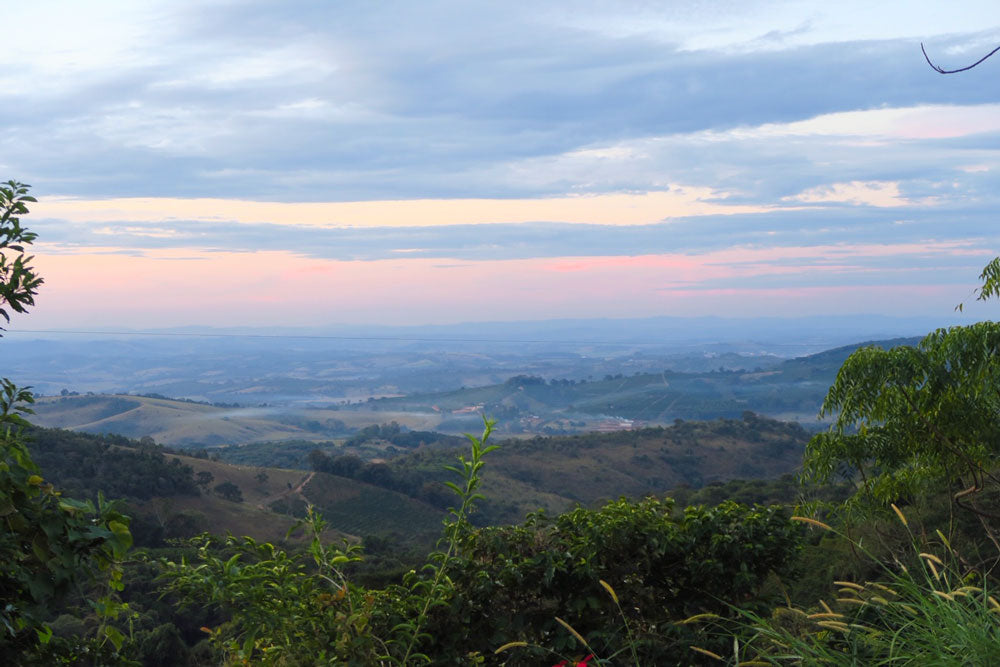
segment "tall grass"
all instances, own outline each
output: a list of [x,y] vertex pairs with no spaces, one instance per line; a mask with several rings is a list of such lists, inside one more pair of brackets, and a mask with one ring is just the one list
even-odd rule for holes
[[[934,553],[923,550],[912,534],[913,553],[908,566],[899,560],[881,562],[882,581],[835,581],[836,595],[812,609],[801,609],[790,605],[775,609],[769,619],[744,612],[746,634],[741,653],[733,656],[731,664],[808,665],[815,664],[848,665],[1000,665],[1000,603],[990,588],[990,580],[980,572],[962,570],[960,558],[940,531]],[[909,530],[905,515],[894,506],[900,521]],[[806,521],[821,528],[833,530],[820,522]]]

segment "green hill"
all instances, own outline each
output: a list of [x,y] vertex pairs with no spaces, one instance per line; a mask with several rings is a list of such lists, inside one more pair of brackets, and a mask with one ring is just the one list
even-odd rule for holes
[[783,362],[766,370],[751,372],[729,370],[689,373],[665,370],[661,373],[605,376],[601,379],[574,381],[517,375],[500,384],[438,393],[379,399],[367,404],[373,409],[443,414],[438,430],[449,432],[474,427],[478,412],[500,419],[500,430],[515,433],[570,433],[630,426],[610,419],[666,424],[676,419],[738,418],[746,410],[778,418],[814,422],[821,403],[842,362],[858,347],[871,344],[886,347],[916,343],[917,338],[861,343]]
[[329,522],[332,532],[329,538],[360,538],[368,535],[391,536],[409,544],[439,532],[443,511],[400,493],[357,481],[327,474],[268,467],[238,465],[182,455],[156,445],[146,444],[118,436],[104,436],[35,427],[29,431],[30,449],[45,478],[70,497],[93,498],[99,493],[125,501],[133,518],[133,530],[140,542],[157,543],[164,538],[187,537],[202,531],[250,536],[259,540],[282,541],[307,503],[315,506]]
[[[482,491],[487,498],[481,505],[478,523],[503,523],[520,521],[527,512],[543,509],[557,513],[579,503],[589,507],[622,496],[661,495],[683,486],[697,487],[738,478],[775,478],[798,469],[808,434],[798,423],[782,422],[747,413],[742,420],[716,420],[708,422],[678,422],[671,426],[610,433],[498,440],[499,448],[489,456],[483,476]],[[452,478],[443,468],[465,452],[464,448],[447,450],[427,447],[385,462],[364,462],[354,456],[332,456],[318,452],[309,457],[313,467],[406,493],[442,508],[454,500],[442,484]]]

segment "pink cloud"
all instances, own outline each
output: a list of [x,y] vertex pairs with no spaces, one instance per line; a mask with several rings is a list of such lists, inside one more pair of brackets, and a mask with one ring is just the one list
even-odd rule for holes
[[[813,312],[926,312],[928,308],[950,310],[964,295],[951,286],[935,286],[938,275],[931,266],[911,286],[878,286],[878,273],[895,270],[860,266],[864,257],[983,256],[984,252],[960,243],[833,246],[786,248],[734,248],[701,254],[547,258],[442,263],[440,259],[402,258],[374,261],[340,261],[303,257],[282,251],[246,253],[225,252],[151,251],[144,256],[120,254],[38,254],[35,264],[45,279],[34,313],[14,324],[31,328],[121,325],[142,328],[201,324],[219,326],[323,325],[341,323],[414,324],[440,322],[594,316],[619,317],[671,314],[801,314]],[[787,276],[787,286],[754,287],[746,281],[759,276]],[[859,286],[843,284],[845,275],[872,272],[874,284]],[[795,287],[800,275],[827,283],[822,287]]]

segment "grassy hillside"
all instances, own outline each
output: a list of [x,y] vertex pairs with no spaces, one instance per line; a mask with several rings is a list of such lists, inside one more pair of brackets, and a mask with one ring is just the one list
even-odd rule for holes
[[[315,505],[331,525],[330,539],[359,538],[370,535],[394,537],[403,542],[412,542],[439,533],[443,511],[399,493],[354,480],[300,470],[238,465],[182,455],[118,436],[99,436],[56,429],[35,428],[30,432],[31,452],[46,478],[71,497],[94,498],[99,493],[126,501],[134,520],[133,529],[140,541],[152,543],[171,537],[187,537],[203,531],[221,534],[247,535],[259,540],[282,542],[307,503]],[[237,489],[228,498],[225,489]]]
[[[441,486],[451,475],[442,468],[465,450],[424,447],[383,464],[357,461],[352,473],[311,472],[271,467],[239,465],[163,452],[162,448],[113,436],[98,436],[47,429],[36,432],[36,456],[48,476],[77,495],[95,495],[98,489],[113,497],[126,497],[156,535],[181,536],[201,531],[250,535],[259,539],[280,540],[308,503],[317,507],[336,532],[348,536],[393,536],[402,542],[436,534],[452,496]],[[534,510],[562,511],[577,503],[590,506],[621,496],[638,497],[651,493],[660,495],[682,486],[696,487],[738,478],[773,478],[797,469],[808,435],[800,426],[747,414],[744,419],[677,423],[671,426],[612,433],[507,440],[488,458],[482,490],[487,497],[476,520],[481,523],[515,522]],[[224,484],[237,488],[240,502],[226,497]],[[281,443],[274,443],[272,451],[281,452]]]
[[36,413],[32,420],[40,426],[63,428],[93,433],[112,433],[134,438],[149,436],[161,444],[184,447],[213,445],[264,440],[303,439],[319,438],[322,434],[305,428],[266,418],[267,411],[257,408],[226,408],[191,402],[135,396],[103,395],[52,397],[39,398],[35,407]]
[[311,504],[321,513],[333,532],[329,537],[356,539],[371,535],[397,538],[400,542],[410,543],[439,534],[443,512],[405,495],[357,481],[322,473],[254,466],[245,466],[181,456],[180,461],[191,466],[196,474],[203,471],[213,473],[211,487],[230,481],[242,491],[244,502],[234,503],[209,493],[198,498],[177,499],[173,501],[178,509],[203,511],[211,523],[207,528],[210,532],[255,536],[262,531],[287,531],[294,519],[303,515],[306,504]]
[[[662,494],[684,485],[695,487],[738,478],[772,478],[797,470],[808,435],[799,425],[748,415],[742,420],[719,420],[708,422],[680,422],[668,428],[650,428],[627,432],[502,440],[500,449],[488,456],[482,490],[487,499],[481,511],[484,523],[519,521],[527,512],[542,508],[552,512],[565,510],[578,502],[589,507],[620,496],[639,497],[648,494]],[[457,452],[425,450],[390,461],[391,468],[403,474],[419,473],[438,482],[448,478],[441,466],[453,461]]]
[[440,534],[444,511],[400,493],[352,480],[323,473],[316,473],[304,491],[305,498],[316,506],[331,526],[342,532],[362,537],[372,535],[389,536],[401,542],[430,542]]
[[410,429],[432,429],[442,421],[442,416],[431,411],[426,416],[409,412],[374,411],[363,406],[356,406],[351,409],[307,409],[278,406],[228,407],[162,397],[123,395],[89,394],[37,398],[32,422],[47,428],[61,428],[97,434],[111,433],[131,438],[151,437],[158,443],[173,447],[192,448],[286,440],[319,441],[348,437],[356,430],[377,423],[394,421]]
[[[482,490],[488,496],[480,511],[480,523],[517,522],[528,512],[541,508],[558,512],[578,503],[590,506],[620,496],[639,497],[649,493],[662,494],[683,486],[695,488],[734,479],[775,478],[798,469],[809,434],[800,425],[746,413],[741,419],[700,422],[678,420],[674,425],[608,433],[495,440],[501,447],[488,458]],[[435,507],[445,508],[455,500],[443,484],[452,478],[443,468],[467,452],[467,445],[447,447],[443,442],[424,444],[408,452],[399,448],[382,450],[395,458],[366,460],[344,446],[327,443],[280,442],[221,449],[220,453],[268,465],[279,462],[330,473],[340,480],[352,480],[415,498]],[[349,522],[342,529],[350,531],[365,529]],[[316,480],[306,490],[315,489]],[[312,499],[319,507],[325,503]]]

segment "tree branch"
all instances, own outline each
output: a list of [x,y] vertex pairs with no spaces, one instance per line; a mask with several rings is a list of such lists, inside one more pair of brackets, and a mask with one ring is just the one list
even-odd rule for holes
[[922,42],[921,45],[921,49],[926,60],[930,67],[939,73],[944,74],[952,74],[970,70],[977,66],[995,54],[1000,50],[1000,46],[997,47],[989,53],[971,65],[962,68],[951,70],[946,70],[933,63],[930,59]]

